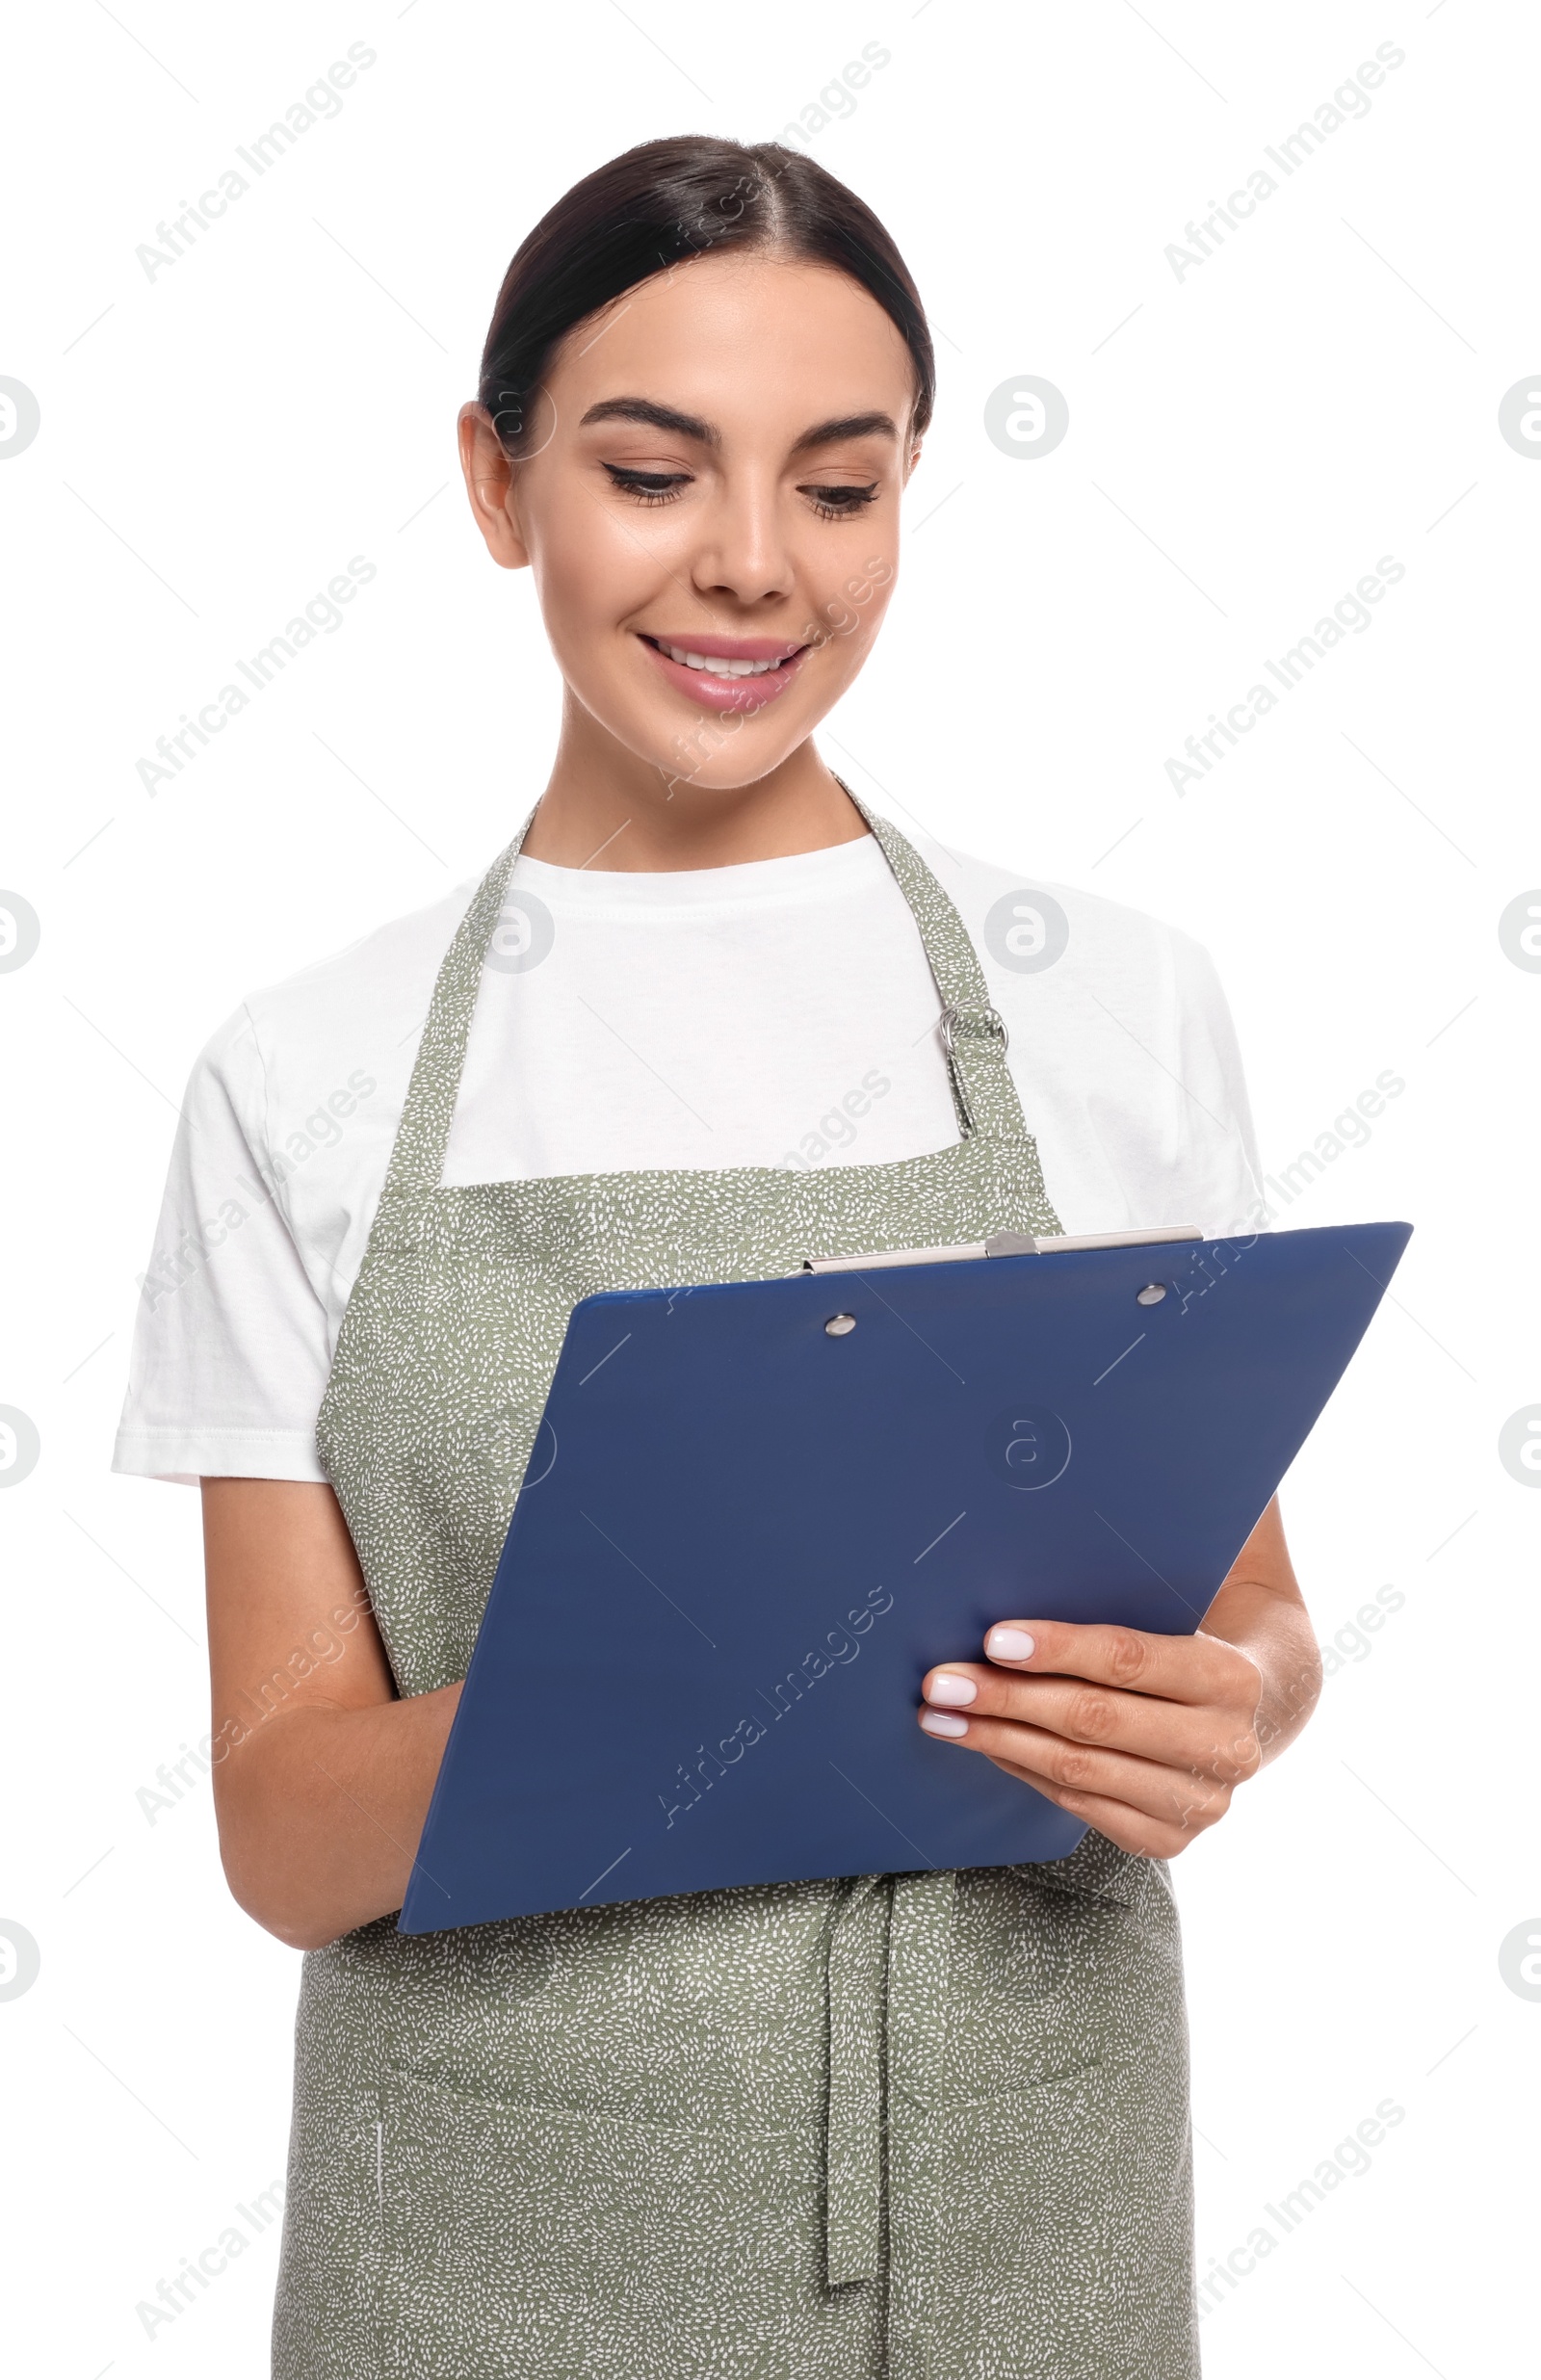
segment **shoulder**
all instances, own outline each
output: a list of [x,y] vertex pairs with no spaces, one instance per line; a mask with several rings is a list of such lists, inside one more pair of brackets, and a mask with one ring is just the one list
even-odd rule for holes
[[254,1107],[287,1115],[299,1105],[347,1099],[352,1076],[368,1077],[370,1092],[380,1079],[405,1078],[439,965],[476,887],[472,880],[458,884],[431,903],[400,916],[281,980],[253,989],[207,1040],[193,1069],[190,1096],[223,1094],[248,1114]]
[[248,993],[243,1007],[265,1057],[280,1058],[287,1048],[342,1051],[351,1043],[377,1045],[381,1038],[420,1025],[440,963],[477,886],[474,879],[458,884],[432,902],[389,921],[338,951],[278,981]]
[[952,898],[978,952],[991,1002],[1008,1031],[1008,1063],[1043,1156],[1051,1191],[1068,1229],[1103,1230],[1157,1222],[1197,1222],[1208,1231],[1234,1230],[1256,1207],[1261,1177],[1244,1075],[1226,999],[1207,950],[1182,928],[1091,891],[935,849],[926,854]]
[[1002,1011],[1049,1000],[1140,1007],[1156,1018],[1186,1010],[1189,1025],[1213,1017],[1230,1031],[1224,1001],[1210,955],[1197,940],[1174,925],[1091,891],[963,853],[948,854],[933,847],[929,859],[968,929]]

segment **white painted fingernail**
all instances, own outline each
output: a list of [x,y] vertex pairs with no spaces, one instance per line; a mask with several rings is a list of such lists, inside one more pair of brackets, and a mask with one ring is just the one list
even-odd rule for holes
[[1030,1633],[1011,1627],[999,1627],[992,1631],[987,1641],[986,1650],[991,1657],[1008,1661],[1024,1660],[1032,1656],[1035,1648],[1035,1640]]
[[968,1735],[968,1720],[949,1713],[927,1709],[922,1712],[920,1723],[923,1730],[934,1736],[955,1739]]
[[926,1698],[928,1703],[939,1706],[960,1706],[972,1703],[977,1697],[978,1688],[975,1682],[956,1674],[944,1672],[936,1676],[926,1689]]

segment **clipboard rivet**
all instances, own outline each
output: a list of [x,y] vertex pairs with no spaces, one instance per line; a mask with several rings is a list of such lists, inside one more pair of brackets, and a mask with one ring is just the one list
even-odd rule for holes
[[1142,1306],[1151,1306],[1163,1300],[1167,1294],[1165,1285],[1161,1283],[1148,1283],[1136,1293],[1136,1302]]
[[827,1320],[823,1327],[826,1335],[837,1337],[847,1335],[856,1327],[856,1317],[848,1313],[841,1313],[833,1316]]

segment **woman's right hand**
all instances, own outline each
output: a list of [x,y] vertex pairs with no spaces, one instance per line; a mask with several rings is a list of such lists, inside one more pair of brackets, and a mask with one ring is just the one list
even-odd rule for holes
[[457,1683],[420,1696],[398,1698],[351,1538],[333,1491],[321,1483],[218,1478],[202,1480],[212,1699],[210,1756],[222,1864],[233,1896],[259,1923],[293,1948],[312,1949],[402,1906],[460,1687]]

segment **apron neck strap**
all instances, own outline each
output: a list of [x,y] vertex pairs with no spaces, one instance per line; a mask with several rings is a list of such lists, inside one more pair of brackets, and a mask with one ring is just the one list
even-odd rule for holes
[[[1027,1134],[1020,1104],[1006,1059],[1006,1031],[992,1005],[974,945],[952,901],[916,850],[890,822],[875,814],[837,777],[882,850],[915,920],[942,1006],[939,1026],[961,1136],[1021,1138]],[[437,1190],[442,1182],[454,1114],[483,970],[505,904],[509,876],[535,813],[533,809],[511,841],[487,869],[449,946],[436,980],[401,1117],[382,1194],[382,1206]]]
[[509,875],[535,814],[533,808],[512,839],[486,871],[450,944],[438,973],[409,1082],[381,1196],[381,1206],[436,1190],[441,1186],[456,1104],[483,971],[505,902]]
[[948,1065],[961,1137],[1023,1138],[1027,1130],[1017,1091],[1006,1062],[1007,1031],[992,1004],[975,946],[954,905],[928,866],[892,823],[868,809],[844,780],[836,780],[866,821],[886,858],[915,920],[943,1008],[938,1026]]

